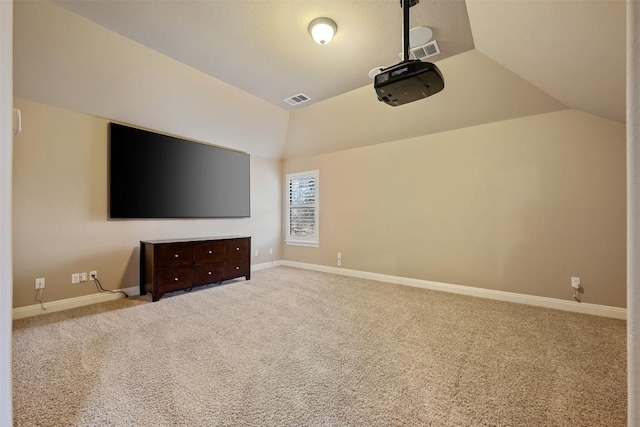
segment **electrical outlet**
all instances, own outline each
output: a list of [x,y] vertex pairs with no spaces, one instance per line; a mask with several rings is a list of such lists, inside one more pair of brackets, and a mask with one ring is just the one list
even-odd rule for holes
[[80,282],[86,282],[87,280],[87,273],[83,272],[84,273],[80,273]]
[[89,279],[92,280],[97,278],[98,277],[97,272],[98,271],[90,271],[89,274]]
[[337,266],[341,267],[339,266],[341,266],[341,261],[339,258],[337,261]]
[[342,255],[341,252],[338,252],[337,255],[337,259],[340,260],[342,259]]
[[80,277],[79,273],[73,273],[71,276],[71,280],[72,284],[76,284],[80,282]]
[[581,282],[580,277],[571,277],[571,287],[575,289],[579,289],[581,285]]
[[270,248],[269,253],[271,255],[273,255],[273,248]]
[[256,248],[255,253],[255,257],[258,257],[259,252]]
[[35,281],[35,288],[36,290],[45,288],[45,278],[36,278]]

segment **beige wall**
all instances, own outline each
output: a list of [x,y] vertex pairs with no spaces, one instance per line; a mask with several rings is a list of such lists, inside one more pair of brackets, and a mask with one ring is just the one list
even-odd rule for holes
[[11,320],[12,279],[11,246],[11,190],[12,148],[11,122],[12,112],[12,45],[13,1],[1,1],[0,6],[0,425],[12,425],[12,385],[11,376],[12,370],[11,357],[12,353]]
[[572,110],[555,112],[316,156],[284,160],[285,173],[320,169],[320,248],[285,246],[283,259],[332,266],[336,266],[336,253],[341,251],[343,268],[571,300],[570,276],[581,276],[584,289],[583,301],[621,307],[625,307],[625,128],[623,124]]
[[[71,110],[65,111],[20,100],[35,118],[30,124],[27,115],[16,153],[14,251],[16,306],[31,304],[34,277],[47,277],[47,299],[60,299],[90,292],[67,286],[71,272],[95,269],[113,271],[113,287],[137,285],[137,263],[134,249],[140,239],[238,233],[265,233],[258,262],[263,262],[272,244],[279,260],[281,209],[280,162],[257,158],[287,156],[287,170],[321,168],[322,216],[320,249],[286,247],[284,258],[335,266],[335,252],[343,252],[343,267],[560,298],[570,297],[569,275],[583,276],[585,301],[624,306],[618,284],[624,279],[624,227],[619,217],[624,208],[622,168],[610,167],[625,158],[619,146],[624,137],[623,125],[573,111],[519,118],[563,109],[564,105],[475,50],[442,62],[448,89],[429,101],[394,109],[378,103],[369,87],[288,113],[73,14],[49,2],[17,2],[15,9],[15,97]],[[252,209],[258,210],[250,221],[106,221],[105,141],[100,142],[106,122],[99,116],[252,153]],[[374,142],[381,145],[299,159],[293,157],[363,146]],[[440,133],[442,123],[462,129]],[[111,260],[93,267],[98,259]]]
[[[70,273],[97,270],[104,285],[112,289],[138,285],[138,246],[141,239],[193,237],[238,234],[251,235],[254,249],[258,249],[260,256],[251,258],[254,264],[279,259],[281,242],[281,160],[287,126],[288,112],[80,17],[51,2],[16,2],[14,10],[14,102],[23,112],[24,131],[16,140],[14,158],[13,208],[14,308],[34,304],[34,278],[46,278],[45,302],[95,293],[91,284],[70,285]],[[107,221],[106,131],[108,119],[251,153],[252,215],[250,219],[222,220]]]
[[281,161],[251,156],[251,219],[193,220],[154,220],[108,221],[107,213],[107,120],[28,101],[16,99],[14,105],[22,110],[23,133],[14,139],[13,229],[14,308],[34,304],[34,278],[46,277],[45,302],[96,293],[95,286],[90,282],[71,285],[71,273],[97,271],[104,286],[112,289],[138,286],[138,251],[140,240],[166,238],[198,237],[236,234],[251,235],[253,248],[259,250],[259,257],[252,256],[252,264],[270,262],[269,249],[274,248],[273,259],[280,259],[281,223]]
[[628,426],[640,425],[640,34],[640,2],[628,1],[627,40],[628,44],[627,67],[627,132],[628,136],[627,145],[627,183],[628,209],[627,216],[628,232],[627,237],[628,249],[627,265],[628,279],[627,290],[628,306],[627,329],[628,356],[627,361],[628,383]]

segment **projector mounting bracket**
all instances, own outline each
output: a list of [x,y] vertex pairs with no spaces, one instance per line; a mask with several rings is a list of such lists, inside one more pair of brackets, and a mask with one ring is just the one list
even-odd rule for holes
[[400,0],[400,5],[403,10],[403,62],[409,60],[410,40],[409,34],[410,28],[410,8],[414,6],[419,3],[419,0]]

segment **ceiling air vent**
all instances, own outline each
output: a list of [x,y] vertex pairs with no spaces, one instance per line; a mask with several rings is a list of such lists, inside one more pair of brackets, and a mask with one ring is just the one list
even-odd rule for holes
[[[409,55],[410,59],[421,60],[434,56],[440,53],[440,50],[436,40],[420,46],[410,48]],[[402,60],[403,54],[401,52],[399,55]]]
[[410,55],[420,60],[426,58],[436,55],[440,53],[439,47],[435,40],[424,45],[414,48],[410,49]]
[[310,99],[309,97],[301,93],[286,99],[284,99],[285,102],[291,105],[296,105],[309,101]]

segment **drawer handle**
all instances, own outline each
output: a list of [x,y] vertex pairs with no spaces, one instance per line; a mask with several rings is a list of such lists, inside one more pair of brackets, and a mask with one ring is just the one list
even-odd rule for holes
[[238,248],[237,246],[236,251],[239,251],[239,247]]
[[210,250],[207,252],[210,254],[212,254],[212,251]]
[[238,266],[235,267],[237,271],[238,270],[241,268]]
[[177,258],[180,256],[177,254],[175,254],[174,257]]
[[175,277],[174,280],[177,281],[180,279],[177,277]]
[[208,275],[212,275],[212,272],[210,271],[209,270]]

